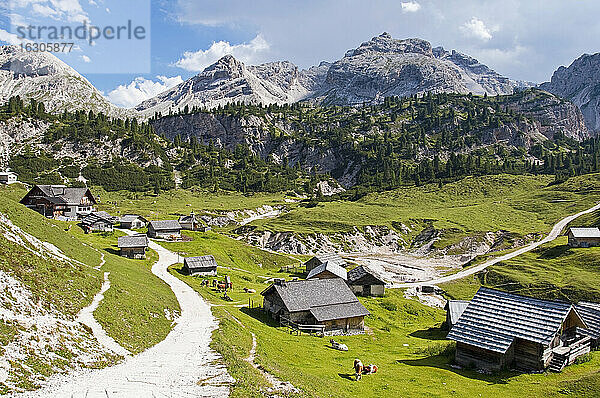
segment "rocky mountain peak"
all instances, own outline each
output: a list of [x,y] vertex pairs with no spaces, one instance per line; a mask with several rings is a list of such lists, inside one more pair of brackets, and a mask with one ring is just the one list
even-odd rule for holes
[[389,33],[385,32],[380,35],[373,38],[369,41],[361,44],[357,49],[349,50],[344,57],[349,57],[358,56],[365,53],[393,53],[404,54],[413,53],[433,57],[432,48],[431,44],[427,41],[419,38],[399,39],[394,39]]
[[237,60],[234,56],[230,55],[225,55],[216,62],[203,70],[198,76],[211,76],[216,79],[223,78],[238,78],[243,76],[246,70],[245,65],[241,61]]
[[0,46],[0,70],[10,72],[17,76],[27,76],[32,77],[41,76],[58,75],[58,74],[75,76],[79,73],[50,53],[44,52],[28,52],[23,50],[18,46]]

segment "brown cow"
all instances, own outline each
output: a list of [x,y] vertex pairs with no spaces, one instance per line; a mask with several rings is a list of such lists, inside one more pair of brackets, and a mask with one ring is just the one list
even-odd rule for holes
[[355,359],[354,362],[354,368],[356,377],[356,381],[361,380],[364,367],[362,363],[359,359]]

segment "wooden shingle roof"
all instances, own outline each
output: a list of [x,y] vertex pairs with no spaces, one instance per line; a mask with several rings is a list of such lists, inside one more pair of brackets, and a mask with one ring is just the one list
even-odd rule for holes
[[448,335],[448,339],[496,352],[505,353],[516,338],[544,345],[548,345],[560,329],[567,316],[574,311],[582,326],[586,326],[570,303],[541,300],[517,295],[482,287],[478,291]]
[[370,269],[364,266],[360,266],[348,271],[348,283],[352,285],[385,285],[385,281],[376,273]]
[[347,280],[347,271],[340,266],[334,263],[327,262],[318,266],[311,270],[306,279],[311,279],[315,277],[320,273],[328,271],[340,278]]
[[334,253],[325,253],[323,254],[319,254],[314,256],[315,259],[317,259],[319,264],[329,263],[337,265],[341,267],[345,268],[347,265],[346,261],[341,258],[338,254]]
[[600,304],[584,302],[581,302],[575,306],[577,311],[588,327],[586,328],[579,328],[578,331],[583,335],[591,337],[595,339],[600,339]]
[[158,220],[156,221],[150,221],[150,224],[154,230],[181,230],[181,226],[177,220]]
[[118,238],[118,248],[133,248],[148,247],[149,241],[146,235],[130,235],[132,236],[126,235],[128,236],[123,236]]
[[600,238],[600,229],[596,227],[586,228],[578,228],[574,227],[569,229],[569,230],[573,235],[576,238],[582,239],[585,238]]
[[213,255],[204,255],[206,256],[191,257],[187,257],[183,260],[185,264],[190,270],[199,269],[217,268],[217,263]]
[[99,221],[103,221],[113,225],[118,221],[118,217],[113,216],[108,213],[104,211],[99,211],[97,212],[93,212],[89,214],[82,219],[82,224],[88,226],[92,225]]

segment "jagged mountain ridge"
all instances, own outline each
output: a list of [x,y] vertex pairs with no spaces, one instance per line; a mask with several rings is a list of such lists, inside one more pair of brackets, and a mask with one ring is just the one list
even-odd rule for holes
[[47,111],[54,112],[81,110],[99,112],[112,116],[133,116],[132,112],[112,105],[90,82],[72,68],[52,54],[45,52],[27,52],[16,46],[0,46],[0,102],[6,102],[11,97],[18,95],[25,100],[34,99],[39,102],[43,102]]
[[511,94],[515,88],[523,85],[500,75],[473,58],[455,51],[449,52],[440,47],[434,49],[429,42],[421,39],[398,40],[385,33],[362,44],[357,48],[348,51],[342,59],[332,63],[323,62],[319,65],[303,70],[286,61],[268,63],[256,66],[247,66],[230,55],[224,57],[197,75],[175,87],[139,104],[135,109],[148,117],[159,111],[164,114],[170,110],[175,112],[186,106],[212,108],[232,102],[242,102],[248,104],[280,104],[306,100],[329,104],[352,105],[366,102],[379,104],[385,96],[406,96],[428,92],[446,92],[482,94]]
[[569,67],[562,66],[555,71],[550,81],[540,85],[540,88],[565,98],[571,101],[581,109],[588,127],[591,131],[600,132],[600,52],[592,55],[585,54],[574,61]]

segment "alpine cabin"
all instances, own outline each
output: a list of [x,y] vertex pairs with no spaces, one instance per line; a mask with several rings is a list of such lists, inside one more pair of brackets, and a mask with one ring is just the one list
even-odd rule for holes
[[278,280],[261,293],[264,298],[263,305],[266,312],[281,323],[295,324],[300,328],[305,327],[321,327],[325,335],[348,334],[364,334],[364,317],[371,313],[361,304],[343,279],[339,278],[325,279],[316,279],[289,281]]
[[145,228],[148,222],[144,217],[138,215],[132,214],[127,214],[120,218],[120,227],[127,229],[138,229]]
[[97,212],[93,212],[84,217],[81,222],[82,227],[86,233],[93,232],[111,232],[114,230],[114,226],[117,222],[118,218],[110,215],[110,214],[104,211],[99,211]]
[[318,279],[340,278],[347,281],[347,270],[334,263],[327,262],[320,265],[310,271],[306,279],[320,278]]
[[364,266],[359,266],[349,271],[347,279],[348,284],[353,292],[358,295],[365,296],[385,296],[385,282],[382,278],[369,268]]
[[213,276],[217,276],[217,263],[213,255],[206,255],[205,256],[193,257],[188,257],[184,259],[183,271],[190,275]]
[[315,268],[325,263],[330,263],[330,265],[336,265],[341,267],[345,269],[348,265],[345,260],[342,259],[338,254],[334,253],[327,253],[325,254],[320,254],[313,257],[306,262],[305,261],[306,273],[308,274]]
[[576,358],[590,352],[591,339],[578,333],[578,329],[588,329],[587,325],[573,305],[565,302],[542,300],[508,293],[482,287],[470,302],[448,335],[448,339],[456,341],[456,363],[466,367],[473,366],[478,369],[489,371],[495,371],[507,368],[513,368],[529,371],[541,371],[545,370],[560,371],[567,365],[572,364]]
[[149,243],[148,236],[140,234],[139,235],[123,236],[118,238],[118,247],[120,251],[120,255],[132,259],[144,259],[146,255],[146,250],[148,249]]
[[152,238],[167,239],[176,239],[181,237],[181,226],[177,220],[162,220],[158,221],[150,221],[148,228],[148,236]]
[[91,213],[94,210],[93,206],[97,203],[91,192],[88,188],[83,188],[67,187],[63,185],[35,185],[23,198],[20,203],[31,209],[32,209],[47,217],[63,220],[73,221]]
[[590,228],[570,228],[568,234],[568,242],[569,246],[574,247],[586,248],[600,245],[600,229],[596,227]]

